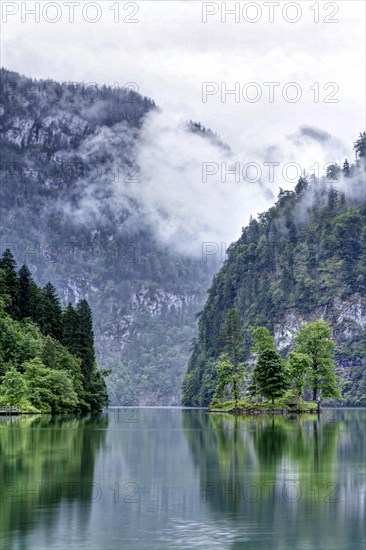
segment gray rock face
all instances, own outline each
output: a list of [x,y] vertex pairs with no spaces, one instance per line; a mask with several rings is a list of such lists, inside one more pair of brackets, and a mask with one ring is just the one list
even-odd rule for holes
[[[119,191],[123,196],[124,170],[134,162],[133,154],[144,115],[155,108],[154,102],[137,94],[132,98],[121,96],[117,102],[114,92],[102,86],[97,102],[87,101],[81,83],[72,88],[64,87],[59,99],[49,102],[42,82],[31,80],[1,69],[0,129],[4,144],[5,161],[0,168],[0,180],[8,193],[0,196],[3,210],[1,248],[10,247],[19,266],[26,262],[38,284],[43,285],[49,280],[55,285],[64,305],[87,298],[93,311],[96,351],[100,367],[117,367],[109,379],[111,399],[114,404],[121,404],[133,394],[137,396],[134,402],[166,405],[179,402],[182,378],[188,359],[190,342],[195,332],[196,321],[195,314],[202,308],[211,276],[201,259],[183,258],[158,244],[140,213],[137,198],[132,205],[126,199],[119,210],[111,208],[115,182],[121,183]],[[79,223],[77,206],[84,201],[98,205],[98,213]]]
[[343,341],[351,338],[366,328],[366,298],[358,294],[354,294],[348,299],[335,298],[327,305],[314,309],[310,314],[306,316],[294,308],[287,312],[281,323],[276,324],[274,328],[274,333],[276,345],[279,350],[286,350],[292,345],[294,335],[305,322],[313,321],[321,319],[327,321],[333,328],[333,337],[340,346]]

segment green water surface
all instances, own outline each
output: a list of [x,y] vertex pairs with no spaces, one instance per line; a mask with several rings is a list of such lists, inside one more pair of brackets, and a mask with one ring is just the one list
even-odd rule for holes
[[366,549],[366,409],[324,410],[322,415],[234,417],[223,414],[209,414],[201,409],[114,409],[95,417],[52,417],[44,416],[0,418],[0,548],[4,550],[62,550],[91,549],[114,550],[216,549],[281,550],[362,550]]

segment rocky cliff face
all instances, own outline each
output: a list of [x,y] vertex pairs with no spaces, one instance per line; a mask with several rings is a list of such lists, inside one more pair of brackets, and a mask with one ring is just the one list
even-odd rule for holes
[[[230,308],[236,308],[242,320],[243,355],[249,366],[254,365],[250,353],[252,327],[265,326],[274,336],[278,349],[284,357],[291,347],[294,335],[305,322],[323,319],[330,324],[336,345],[335,359],[342,382],[342,393],[346,403],[359,404],[366,403],[366,218],[364,186],[364,161],[353,167],[353,196],[337,190],[323,180],[301,180],[295,191],[281,191],[276,204],[243,229],[242,236],[228,249],[228,259],[213,281],[206,304],[200,316],[198,338],[193,349],[184,383],[183,400],[185,404],[207,405],[213,396],[216,380],[215,364],[223,348],[221,332]],[[362,158],[366,158],[366,151],[361,150]]]
[[280,322],[275,324],[274,329],[275,340],[277,348],[281,351],[289,349],[292,344],[294,335],[304,323],[317,320],[325,320],[332,326],[333,337],[340,348],[345,341],[350,341],[354,338],[359,336],[366,328],[366,298],[357,293],[344,300],[336,297],[327,304],[316,308],[306,315],[295,308],[288,311]]
[[[170,405],[178,402],[183,375],[196,323],[195,313],[201,309],[213,269],[196,260],[180,256],[157,243],[139,211],[139,204],[126,202],[126,206],[119,209],[112,208],[115,197],[112,192],[116,180],[115,167],[116,161],[123,172],[134,163],[134,151],[144,116],[155,107],[155,103],[131,90],[114,90],[101,86],[96,101],[82,84],[60,84],[32,80],[1,69],[0,122],[2,152],[1,173],[1,248],[11,247],[19,265],[27,262],[40,285],[53,280],[64,303],[75,303],[84,296],[92,306],[97,355],[101,367],[109,367],[113,370],[108,382],[112,404],[135,403]],[[88,216],[81,220],[80,205],[93,205],[88,211]],[[119,176],[120,195],[124,193],[124,178]]]

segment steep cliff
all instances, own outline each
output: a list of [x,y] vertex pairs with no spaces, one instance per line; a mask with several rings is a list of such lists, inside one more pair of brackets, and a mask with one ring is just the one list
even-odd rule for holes
[[[157,240],[152,227],[147,223],[139,201],[130,198],[139,186],[136,152],[144,117],[157,109],[154,102],[130,88],[112,88],[72,83],[33,80],[3,69],[1,75],[0,120],[1,137],[0,204],[1,226],[0,241],[2,250],[10,247],[19,265],[27,263],[40,285],[52,279],[65,305],[87,297],[93,311],[96,348],[100,366],[113,369],[108,381],[111,404],[141,403],[166,405],[179,402],[182,379],[196,323],[195,314],[202,306],[213,268],[201,261],[177,254]],[[212,141],[216,136],[207,132],[207,138]],[[204,129],[200,128],[202,139],[206,139]]]
[[222,348],[221,331],[226,314],[233,306],[240,312],[243,329],[243,357],[250,366],[252,362],[249,350],[251,328],[260,325],[266,326],[274,335],[279,350],[284,354],[291,348],[293,336],[303,322],[319,319],[327,319],[333,330],[333,336],[337,344],[336,360],[338,370],[343,380],[343,395],[347,403],[366,403],[366,267],[365,148],[366,134],[363,134],[361,150],[351,172],[347,163],[343,171],[336,167],[339,174],[339,180],[330,182],[326,179],[302,178],[294,191],[281,191],[276,204],[243,229],[241,238],[230,246],[225,264],[214,278],[206,304],[200,314],[199,335],[193,343],[191,356],[183,387],[183,403],[189,405],[207,405],[211,399],[215,385],[215,362]]

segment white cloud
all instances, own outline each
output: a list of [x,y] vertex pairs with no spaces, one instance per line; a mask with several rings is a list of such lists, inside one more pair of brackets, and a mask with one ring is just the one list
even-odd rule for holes
[[[197,248],[199,241],[229,241],[236,238],[249,216],[265,209],[272,200],[258,186],[226,184],[212,177],[205,185],[201,180],[202,162],[228,162],[227,154],[197,136],[189,135],[183,130],[182,121],[192,119],[212,128],[232,147],[230,162],[281,162],[297,162],[309,171],[316,161],[322,164],[352,157],[352,142],[363,128],[365,96],[364,68],[365,64],[365,3],[356,1],[337,2],[339,23],[327,24],[321,21],[330,13],[320,1],[320,23],[313,23],[314,13],[308,8],[314,3],[300,2],[304,17],[296,24],[287,23],[280,17],[270,24],[265,17],[256,24],[229,21],[224,25],[217,16],[203,24],[201,20],[201,2],[151,1],[139,2],[138,24],[113,23],[113,12],[109,9],[115,2],[102,1],[103,17],[99,23],[87,24],[78,15],[73,25],[63,19],[58,23],[32,23],[31,18],[22,24],[18,15],[9,18],[9,22],[3,25],[3,66],[27,75],[65,81],[81,81],[123,85],[127,82],[137,82],[142,93],[154,99],[163,109],[163,114],[150,117],[143,129],[142,140],[136,153],[143,175],[143,186],[128,189],[128,196],[142,199],[144,214],[164,242],[172,242],[184,249],[190,241]],[[237,104],[231,95],[224,104],[218,94],[202,104],[201,89],[203,81],[226,83],[229,89],[237,82],[242,86],[249,82],[258,82],[264,98],[255,104],[241,100]],[[294,139],[301,126],[320,128],[333,136],[329,143],[321,144],[311,139]],[[297,82],[302,89],[302,99],[296,103],[284,102],[281,92],[287,82]],[[329,81],[338,84],[337,103],[323,103],[332,88],[322,89]],[[280,82],[274,103],[270,103],[264,82]],[[96,209],[90,194],[84,198],[85,210]],[[275,195],[282,180],[277,173],[271,188]],[[309,87],[319,82],[319,102],[314,102],[314,91]],[[124,205],[125,190],[118,196]]]

